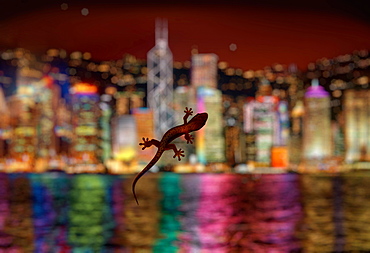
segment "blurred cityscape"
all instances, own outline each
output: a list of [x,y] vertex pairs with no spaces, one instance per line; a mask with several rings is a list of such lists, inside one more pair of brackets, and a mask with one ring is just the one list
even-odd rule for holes
[[155,148],[142,150],[138,144],[143,137],[161,139],[163,133],[169,128],[183,123],[184,107],[191,107],[195,113],[206,111],[210,115],[206,127],[195,134],[195,145],[189,145],[181,138],[174,142],[185,151],[185,157],[179,163],[170,151],[161,160],[157,169],[184,173],[189,172],[238,172],[243,173],[263,171],[274,172],[299,171],[341,171],[351,168],[366,168],[370,158],[370,137],[368,123],[370,119],[370,92],[369,88],[370,56],[368,50],[359,50],[331,59],[323,58],[309,64],[306,70],[298,70],[295,65],[276,64],[260,70],[244,70],[232,67],[226,62],[220,61],[216,54],[200,54],[193,50],[190,62],[172,62],[172,55],[165,41],[165,37],[157,36],[156,45],[148,54],[148,60],[138,59],[131,55],[125,55],[121,60],[96,62],[89,52],[67,52],[61,49],[50,49],[44,54],[37,54],[21,48],[3,51],[0,55],[0,170],[6,172],[44,172],[50,170],[60,170],[70,173],[90,172],[95,173],[134,173],[142,169],[155,153]]

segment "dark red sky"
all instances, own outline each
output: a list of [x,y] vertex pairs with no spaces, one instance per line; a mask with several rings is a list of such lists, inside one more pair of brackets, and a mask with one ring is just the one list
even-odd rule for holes
[[[200,53],[216,53],[221,61],[227,61],[231,66],[245,69],[257,69],[276,63],[288,64],[294,62],[301,68],[305,68],[308,63],[322,57],[333,57],[360,49],[370,49],[370,23],[368,18],[369,10],[365,10],[366,6],[365,1],[355,1],[350,4],[345,1],[303,1],[298,4],[293,1],[260,1],[259,4],[249,1],[226,0],[222,3],[218,2],[199,2],[203,4],[175,2],[156,4],[148,2],[100,1],[64,1],[69,5],[67,10],[61,10],[62,1],[37,1],[17,0],[0,9],[0,49],[19,47],[24,47],[36,53],[43,53],[49,48],[62,48],[70,52],[76,50],[92,52],[93,59],[100,60],[120,59],[126,52],[141,58],[146,58],[146,54],[154,45],[154,25],[156,17],[168,18],[169,28],[169,45],[176,61],[190,60],[192,47],[196,46]],[[85,17],[81,13],[81,8],[88,8],[89,14]],[[236,51],[230,51],[229,46],[232,42],[237,45]]]

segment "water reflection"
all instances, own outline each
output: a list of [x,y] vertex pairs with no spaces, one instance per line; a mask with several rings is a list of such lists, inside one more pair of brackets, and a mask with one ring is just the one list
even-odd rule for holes
[[[302,214],[298,176],[293,174],[256,176],[250,175],[228,175],[214,174],[186,175],[172,174],[168,173],[161,176],[157,184],[162,197],[160,202],[159,237],[153,246],[153,252],[265,252],[269,251],[284,252],[294,252],[300,250],[301,244],[296,234]],[[158,210],[141,207],[135,209],[140,213],[140,209],[145,210],[151,217],[155,217]],[[146,194],[153,193],[153,190],[145,189]],[[149,199],[148,195],[139,198]],[[150,225],[147,220],[145,225]],[[140,246],[131,244],[132,247]],[[151,227],[156,226],[152,222]],[[148,184],[142,182],[143,186]]]
[[344,249],[348,252],[370,252],[370,186],[370,173],[359,173],[354,175],[348,175],[343,178],[343,185],[342,189],[344,194],[343,195],[343,223],[345,239],[345,244]]
[[334,203],[333,178],[326,176],[316,176],[306,175],[301,177],[301,189],[304,217],[302,229],[302,247],[309,252],[334,252],[336,240],[336,227],[334,221],[335,206]]
[[168,173],[147,175],[136,185],[140,206],[136,205],[131,192],[132,177],[100,175],[33,174],[0,174],[0,249],[13,250],[20,252],[128,252],[231,252],[366,252],[370,250],[370,231],[369,227],[370,205],[369,173],[364,172],[332,176],[327,174],[307,175],[288,174],[270,175],[198,174],[178,174]]

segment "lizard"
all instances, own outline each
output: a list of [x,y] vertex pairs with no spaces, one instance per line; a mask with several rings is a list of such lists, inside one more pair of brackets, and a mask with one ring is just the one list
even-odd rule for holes
[[135,190],[135,186],[139,179],[148,171],[153,167],[163,154],[167,150],[173,150],[175,154],[174,154],[173,158],[178,157],[179,162],[184,155],[185,157],[183,149],[177,149],[175,144],[171,143],[173,140],[183,135],[184,135],[188,145],[190,143],[192,144],[194,138],[188,133],[201,129],[205,125],[208,118],[208,114],[204,112],[205,113],[197,113],[188,123],[188,117],[193,114],[192,108],[185,107],[185,114],[183,118],[184,123],[180,125],[174,127],[170,129],[165,133],[160,141],[153,139],[149,140],[149,138],[142,138],[143,142],[138,144],[143,146],[142,149],[143,150],[153,145],[157,147],[157,151],[152,159],[145,167],[134,179],[132,185],[132,191],[137,204],[139,205],[136,195]]

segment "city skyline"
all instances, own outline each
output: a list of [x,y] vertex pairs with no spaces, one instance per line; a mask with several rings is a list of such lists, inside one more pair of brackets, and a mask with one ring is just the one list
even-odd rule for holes
[[[27,50],[8,51],[4,53],[9,59],[0,61],[5,66],[11,65],[16,68],[18,75],[9,84],[16,83],[17,89],[13,96],[6,98],[5,116],[11,120],[2,127],[2,141],[0,148],[1,156],[9,154],[11,159],[7,159],[5,164],[9,169],[22,167],[17,163],[13,163],[13,157],[23,161],[23,165],[29,166],[35,162],[38,171],[44,171],[48,165],[48,155],[52,158],[49,163],[54,166],[54,157],[62,167],[66,161],[77,166],[73,167],[75,172],[88,170],[103,169],[95,158],[117,171],[117,163],[127,173],[137,166],[136,153],[135,136],[145,136],[139,128],[136,135],[132,123],[135,118],[147,117],[151,112],[136,109],[144,107],[145,90],[140,91],[139,83],[142,89],[148,80],[143,77],[150,71],[143,61],[138,61],[130,55],[123,60],[97,63],[86,59],[86,54],[74,52],[68,57],[61,57],[65,53],[57,50],[49,50],[40,59]],[[369,57],[368,52],[362,51],[356,54],[337,57],[333,59],[319,60],[305,72],[296,72],[288,66],[277,65],[266,68],[261,72],[248,71],[244,72],[229,68],[220,70],[216,54],[193,54],[191,69],[175,74],[181,69],[174,69],[174,80],[184,82],[174,87],[174,99],[171,107],[180,112],[189,105],[199,111],[207,111],[210,118],[204,135],[198,134],[195,154],[201,164],[210,164],[210,171],[221,170],[211,165],[224,161],[226,156],[228,166],[251,161],[260,167],[276,164],[272,155],[286,152],[280,146],[287,144],[289,112],[297,124],[291,129],[301,129],[302,114],[292,113],[298,110],[299,102],[305,101],[305,91],[312,79],[318,80],[327,90],[326,106],[328,112],[325,117],[337,130],[331,142],[335,142],[336,148],[333,153],[342,160],[344,152],[350,152],[349,161],[365,160],[369,159],[367,148],[354,145],[352,149],[345,149],[343,137],[349,138],[356,143],[357,135],[351,135],[347,130],[343,136],[343,124],[341,120],[344,110],[341,103],[347,90],[368,90]],[[114,130],[133,132],[127,136],[135,137],[129,142],[130,150],[113,148],[115,159],[111,159],[112,146],[118,133]],[[346,114],[347,128],[351,131],[365,124],[353,125]],[[121,159],[131,162],[127,169],[120,163]],[[67,96],[61,97],[63,88],[68,91]],[[256,126],[268,128],[256,132]],[[301,133],[294,133],[293,137],[298,140]],[[256,149],[261,151],[260,156],[255,157]],[[6,70],[2,75],[2,81],[7,76]],[[347,100],[346,109],[351,104],[351,100]],[[32,145],[37,142],[37,153]],[[250,111],[253,117],[245,117]],[[253,127],[252,132],[248,131],[249,125]],[[310,142],[311,138],[303,142]]]

